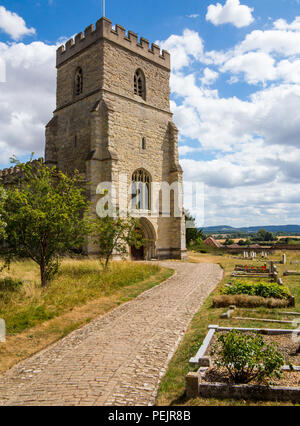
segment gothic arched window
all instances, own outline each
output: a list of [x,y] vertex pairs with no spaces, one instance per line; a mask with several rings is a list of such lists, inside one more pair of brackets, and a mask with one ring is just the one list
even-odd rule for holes
[[146,98],[146,89],[145,78],[144,74],[142,70],[138,69],[135,73],[134,78],[134,94],[139,96],[145,100]]
[[133,173],[132,178],[132,208],[138,210],[150,210],[151,206],[151,179],[150,175],[146,170],[142,169],[138,169]]
[[78,68],[75,74],[75,95],[78,96],[83,93],[83,73],[81,68]]

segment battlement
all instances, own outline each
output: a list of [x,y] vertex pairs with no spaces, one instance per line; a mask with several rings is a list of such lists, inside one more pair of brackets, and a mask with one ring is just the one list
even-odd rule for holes
[[170,69],[170,53],[164,50],[161,51],[159,46],[152,44],[150,49],[149,41],[142,37],[139,40],[137,34],[131,31],[126,32],[126,30],[121,26],[117,24],[113,30],[111,21],[106,18],[102,18],[97,21],[96,26],[92,25],[89,26],[85,29],[84,34],[82,32],[76,35],[74,39],[70,39],[66,44],[58,48],[57,53],[57,68],[66,61],[99,40],[104,39],[111,41],[148,59],[155,62],[160,65]]
[[[18,166],[13,166],[15,167],[6,168],[2,170],[0,170],[0,184],[7,185],[14,182],[15,179],[18,178],[22,177],[22,168]],[[33,165],[38,163],[39,162],[43,161],[43,158],[40,158],[36,160],[31,161]]]

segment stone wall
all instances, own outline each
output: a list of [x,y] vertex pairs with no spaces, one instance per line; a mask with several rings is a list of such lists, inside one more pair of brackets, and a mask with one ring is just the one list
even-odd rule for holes
[[[22,178],[23,173],[22,172],[21,168],[18,166],[15,166],[1,170],[0,171],[0,184],[2,184],[5,186],[10,185],[14,183],[19,179]],[[31,163],[33,166],[38,163],[44,160],[42,159],[44,158],[40,158],[36,160],[33,160]]]
[[[95,193],[99,182],[114,182],[117,189],[117,204],[122,204],[123,193],[118,188],[120,174],[126,174],[129,186],[134,171],[140,168],[147,170],[154,182],[167,182],[182,181],[182,172],[178,160],[178,132],[172,120],[169,98],[170,58],[169,54],[153,44],[149,50],[149,42],[142,38],[139,41],[134,33],[127,32],[118,24],[114,30],[109,20],[102,18],[95,26],[88,27],[83,37],[82,32],[57,51],[57,106],[53,118],[46,127],[46,142],[45,159],[47,163],[56,164],[62,171],[70,173],[76,169],[85,174],[88,185],[88,192],[94,213],[99,196]],[[182,218],[148,218],[155,240],[155,249],[163,257],[180,257],[185,251],[185,228]],[[137,69],[141,69],[145,75],[146,85],[146,99],[134,94],[134,75]],[[74,78],[79,66],[83,74],[83,92],[78,97],[75,93]],[[142,148],[142,138],[146,140],[146,149]]]

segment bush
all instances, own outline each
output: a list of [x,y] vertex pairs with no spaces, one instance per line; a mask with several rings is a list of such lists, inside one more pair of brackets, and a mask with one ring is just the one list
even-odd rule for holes
[[12,292],[18,290],[23,284],[21,280],[16,280],[9,278],[2,278],[4,279],[0,279],[0,298],[1,296],[1,292],[5,292],[10,291]]
[[276,283],[260,281],[258,282],[249,282],[240,280],[236,280],[233,284],[229,286],[224,290],[224,294],[231,295],[237,295],[242,294],[267,298],[288,299],[291,295],[289,290],[287,287],[280,285]]
[[255,334],[247,334],[233,330],[220,336],[212,350],[211,355],[217,355],[216,363],[217,367],[224,367],[227,371],[231,381],[237,384],[247,384],[254,380],[268,383],[272,377],[281,378],[281,368],[284,364],[284,359],[282,355],[278,350],[276,344],[265,344],[261,335]]
[[224,253],[223,252],[222,249],[219,249],[215,247],[210,246],[204,243],[201,238],[197,238],[193,243],[189,245],[189,249],[199,253],[207,254],[212,253],[210,254],[215,254],[219,255]]

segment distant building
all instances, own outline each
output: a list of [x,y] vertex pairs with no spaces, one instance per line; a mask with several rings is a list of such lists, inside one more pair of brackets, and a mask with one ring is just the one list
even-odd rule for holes
[[232,249],[241,248],[238,244],[232,244],[225,247]]
[[222,244],[217,241],[212,237],[208,237],[204,242],[204,244],[205,244],[212,247],[217,248],[221,248],[223,247]]

